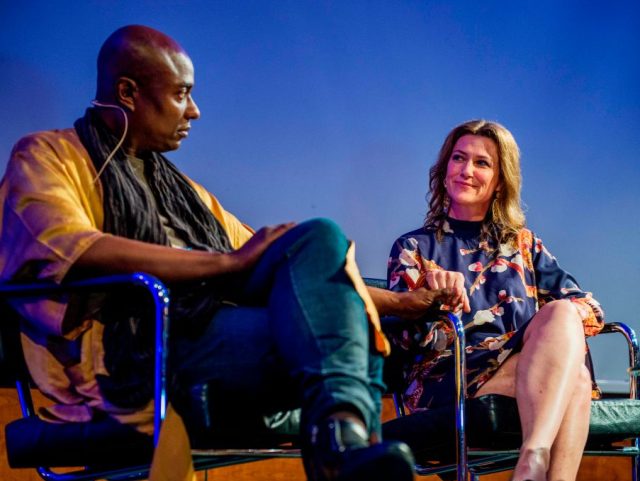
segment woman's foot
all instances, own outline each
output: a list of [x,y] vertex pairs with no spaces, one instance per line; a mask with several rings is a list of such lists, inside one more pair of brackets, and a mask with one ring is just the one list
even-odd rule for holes
[[533,449],[526,449],[521,452],[511,479],[513,481],[547,481],[547,472],[549,467],[550,457],[550,452],[549,448],[537,448]]

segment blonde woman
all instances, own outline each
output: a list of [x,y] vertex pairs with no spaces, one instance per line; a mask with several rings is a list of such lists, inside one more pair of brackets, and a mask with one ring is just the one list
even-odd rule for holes
[[[520,200],[521,183],[519,149],[511,133],[498,123],[474,119],[455,127],[446,138],[436,163],[430,170],[429,208],[424,226],[397,239],[392,247],[388,268],[389,287],[395,291],[411,291],[421,287],[452,289],[454,298],[448,307],[462,317],[467,338],[468,394],[474,396],[493,393],[516,397],[524,436],[520,456],[513,475],[513,481],[575,480],[587,436],[592,388],[590,375],[585,365],[585,335],[593,335],[601,329],[604,313],[589,293],[582,291],[573,277],[561,268],[536,235],[526,228]],[[426,410],[451,401],[454,393],[450,330],[445,323],[437,320],[413,326],[393,337],[394,350],[405,358],[404,376],[407,407],[412,411]]]

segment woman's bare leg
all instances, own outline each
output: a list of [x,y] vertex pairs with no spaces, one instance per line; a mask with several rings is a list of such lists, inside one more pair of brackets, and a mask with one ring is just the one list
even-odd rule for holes
[[585,345],[582,324],[575,307],[568,301],[554,301],[544,306],[535,316],[526,332],[522,352],[511,357],[479,391],[477,395],[492,393],[516,396],[522,425],[523,439],[521,454],[515,469],[513,479],[517,481],[528,479],[537,481],[556,480],[570,481],[575,478],[586,439],[589,417],[590,384],[585,373],[584,363]]
[[576,479],[577,474],[588,434],[590,413],[592,387],[590,374],[587,368],[583,365],[577,381],[573,395],[569,403],[557,435],[554,441],[551,451],[551,461],[548,476],[548,480],[564,480],[568,481]]

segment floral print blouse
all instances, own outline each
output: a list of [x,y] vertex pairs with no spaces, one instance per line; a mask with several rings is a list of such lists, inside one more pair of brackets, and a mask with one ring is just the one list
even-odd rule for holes
[[[391,290],[400,291],[412,290],[425,285],[426,271],[441,269],[463,273],[471,307],[471,313],[455,312],[461,318],[465,329],[466,341],[468,394],[473,396],[483,383],[487,381],[510,354],[519,350],[527,324],[543,304],[556,299],[568,299],[575,303],[582,318],[586,336],[596,335],[601,329],[605,318],[598,302],[587,292],[583,292],[573,277],[561,268],[539,239],[528,229],[522,228],[513,244],[501,244],[496,248],[480,240],[481,222],[461,221],[449,218],[444,223],[444,237],[439,243],[434,229],[421,228],[403,235],[394,242],[388,262],[388,285]],[[427,321],[413,324],[390,334],[394,355],[400,357],[403,371],[405,402],[410,411],[423,410],[448,402],[454,395],[452,336],[451,329],[445,321],[431,318]]]

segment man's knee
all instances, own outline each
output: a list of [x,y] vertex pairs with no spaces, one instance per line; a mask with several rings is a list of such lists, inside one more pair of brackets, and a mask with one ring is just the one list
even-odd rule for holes
[[319,247],[324,250],[328,251],[335,250],[337,254],[341,257],[345,255],[348,242],[345,235],[340,227],[332,220],[325,218],[316,218],[303,222],[297,226],[299,236],[308,243]]
[[342,230],[333,220],[326,218],[314,218],[301,223],[299,227],[305,232],[313,233],[315,237],[321,238],[329,240],[334,239],[343,239],[345,236]]

